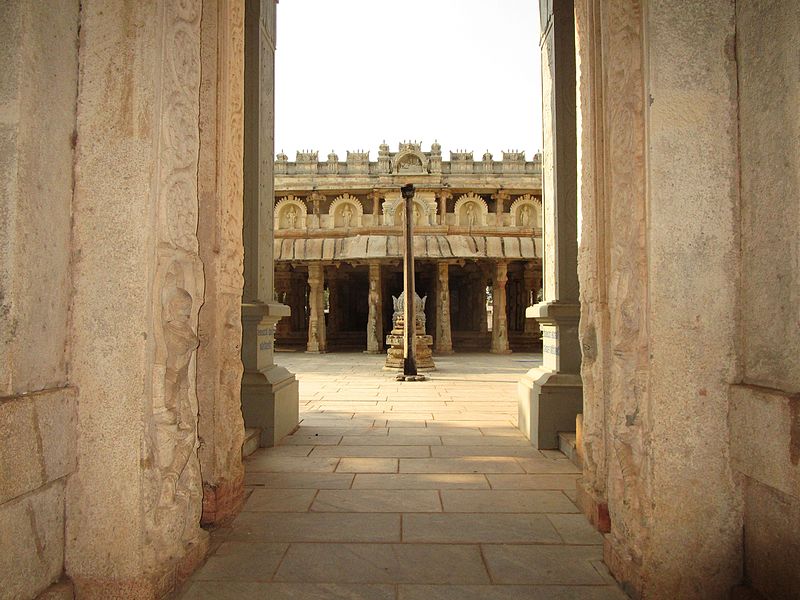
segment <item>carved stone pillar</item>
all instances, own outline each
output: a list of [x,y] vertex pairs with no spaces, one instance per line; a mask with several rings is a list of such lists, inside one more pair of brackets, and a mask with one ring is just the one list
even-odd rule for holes
[[491,352],[498,354],[507,354],[511,352],[509,347],[507,317],[506,310],[506,285],[508,280],[507,265],[506,261],[498,261],[495,266],[495,272],[493,278],[492,296],[493,300]]
[[242,382],[242,411],[246,427],[260,429],[260,446],[272,446],[294,429],[299,421],[298,383],[293,374],[273,362],[274,335],[277,321],[290,315],[289,307],[274,301],[273,219],[274,197],[273,172],[275,5],[272,0],[245,3],[244,186],[244,286],[242,310],[243,333],[242,354],[245,371]]
[[434,351],[438,354],[452,354],[452,338],[450,312],[449,269],[449,263],[442,261],[437,266],[438,270],[436,308],[436,327],[434,345]]
[[375,354],[382,352],[383,325],[382,313],[383,315],[382,290],[381,265],[377,262],[369,264],[369,308],[367,328],[367,353]]
[[324,195],[317,192],[313,192],[309,198],[311,202],[312,206],[312,211],[313,219],[310,220],[310,224],[317,228],[321,227],[320,226],[320,220],[321,204],[326,198]]
[[372,201],[372,222],[373,226],[378,226],[382,224],[381,213],[381,195],[378,191],[374,191],[370,194],[370,198]]
[[543,332],[543,365],[530,371],[519,381],[519,427],[537,448],[558,448],[558,431],[574,431],[576,415],[582,410],[581,353],[578,339],[579,303],[577,269],[577,214],[576,87],[574,9],[572,0],[541,4],[543,26],[541,38],[543,95],[543,183],[544,301],[527,309],[526,316],[537,319]]
[[324,314],[324,271],[323,266],[319,263],[311,263],[308,267],[309,301],[309,310],[308,333],[307,352],[316,353],[322,353],[327,351],[326,329]]
[[479,272],[473,277],[474,287],[474,298],[475,304],[474,308],[477,321],[478,331],[484,333],[488,333],[488,315],[486,289],[487,287],[487,273],[482,267]]
[[[536,266],[533,262],[528,262],[524,265],[523,272],[523,284],[524,302],[526,307],[536,304],[537,287]],[[538,322],[534,319],[530,318],[525,318],[524,329],[525,334],[534,336],[538,334],[539,330]]]
[[505,208],[505,203],[509,196],[508,192],[501,190],[497,190],[499,191],[491,196],[496,201],[495,210],[495,224],[498,228],[502,226],[502,216],[504,212]]
[[[276,268],[275,273],[275,280],[276,300],[283,304],[288,305],[293,314],[294,312],[292,305],[292,291],[291,287],[292,275],[288,264],[284,263],[280,268]],[[290,318],[280,319],[276,326],[276,335],[282,339],[286,339],[291,331],[291,322]]]
[[439,212],[437,220],[438,224],[442,225],[446,225],[447,203],[448,199],[452,198],[452,193],[447,190],[443,190],[438,193],[437,197],[439,206]]
[[[61,287],[71,287],[70,337],[69,384],[80,390],[77,403],[68,396],[47,400],[47,385],[56,385],[56,367],[49,371],[49,338],[40,346],[42,371],[23,371],[20,380],[42,382],[27,406],[3,411],[3,438],[26,435],[6,428],[14,412],[33,411],[32,423],[43,423],[39,446],[51,449],[37,456],[33,432],[8,463],[7,445],[2,448],[4,499],[21,493],[18,512],[4,512],[0,546],[20,553],[3,559],[3,597],[34,597],[12,587],[18,577],[34,579],[39,570],[57,578],[63,564],[79,598],[155,599],[168,596],[173,586],[204,559],[209,535],[200,528],[203,488],[198,452],[197,333],[199,311],[204,301],[204,271],[197,234],[201,79],[201,1],[187,0],[181,3],[132,2],[84,7],[80,14],[68,12],[67,4],[47,5],[54,12],[20,38],[4,39],[6,51],[18,42],[25,45],[22,66],[5,65],[3,93],[13,93],[16,85],[27,88],[19,101],[45,106],[43,114],[54,119],[39,142],[61,145],[62,122],[72,118],[79,143],[74,150],[74,190],[70,206],[73,261],[70,280],[53,280],[53,307],[34,305],[36,325],[48,324],[47,336],[59,336],[59,324],[47,320],[58,313]],[[23,68],[66,66],[77,38],[67,32],[67,18],[80,27],[80,84],[74,113],[75,84],[65,89],[61,74],[28,73],[17,83]],[[26,162],[41,178],[42,194],[61,191],[59,179],[46,162],[55,156],[43,146],[43,156]],[[59,229],[49,233],[27,228],[16,235],[28,235],[34,251],[48,245],[54,261],[63,249]],[[4,128],[4,154],[20,144],[32,147],[27,131],[11,137]],[[24,203],[9,210],[3,197],[4,222],[26,216],[30,209]],[[44,19],[23,3],[5,3],[27,20]],[[60,476],[40,496],[28,487],[56,474]],[[34,327],[19,311],[21,336]],[[30,464],[39,467],[8,472],[7,465]],[[35,413],[50,404],[62,406],[57,413]],[[27,562],[28,544],[35,544],[35,562]],[[17,513],[28,526],[8,526]],[[40,200],[44,210],[57,210],[49,198]],[[45,81],[49,87],[40,97],[31,96]],[[12,348],[13,356],[27,356],[28,348]],[[38,57],[44,46],[51,54],[49,63]],[[14,372],[4,361],[3,376]],[[235,381],[239,365],[231,365]]]
[[242,214],[243,108],[244,0],[204,0],[202,10],[201,34],[200,131],[200,153],[197,173],[199,201],[198,229],[199,251],[205,274],[205,298],[199,313],[198,334],[200,341],[197,358],[198,433],[203,442],[198,451],[203,479],[203,503],[202,524],[209,525],[228,520],[240,510],[244,495],[244,473],[241,451],[244,435],[241,407],[241,381],[243,369],[241,354],[241,312],[243,279]]

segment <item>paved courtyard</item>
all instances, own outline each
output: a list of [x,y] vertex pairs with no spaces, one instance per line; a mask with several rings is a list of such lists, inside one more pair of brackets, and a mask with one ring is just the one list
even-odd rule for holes
[[314,599],[387,600],[624,600],[602,563],[602,537],[590,527],[573,503],[577,470],[560,452],[534,450],[516,428],[516,378],[539,361],[539,355],[464,354],[437,358],[437,369],[427,382],[395,382],[393,373],[382,370],[383,357],[355,353],[318,355],[279,353],[276,361],[296,373],[300,381],[301,427],[278,447],[259,450],[246,460],[247,503],[231,526],[214,532],[211,556],[186,587],[181,600],[301,600]]

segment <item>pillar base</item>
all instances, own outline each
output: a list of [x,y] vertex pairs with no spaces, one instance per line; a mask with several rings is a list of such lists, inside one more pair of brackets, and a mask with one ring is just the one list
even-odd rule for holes
[[274,447],[281,439],[295,430],[299,423],[299,384],[294,374],[282,367],[275,365],[261,372],[244,373],[241,390],[242,406],[245,427],[260,429],[260,447]]
[[574,431],[576,416],[583,408],[582,383],[580,375],[560,373],[539,367],[529,370],[518,383],[519,428],[531,442],[533,446],[539,449],[558,449],[558,431]]

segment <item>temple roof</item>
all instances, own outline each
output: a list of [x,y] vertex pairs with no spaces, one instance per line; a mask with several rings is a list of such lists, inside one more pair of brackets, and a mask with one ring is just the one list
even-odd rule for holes
[[[274,243],[275,260],[280,261],[335,261],[402,257],[402,237],[393,235],[358,235],[350,237],[328,238],[292,238],[276,239]],[[414,253],[416,259],[458,259],[462,258],[471,259],[483,258],[504,259],[533,259],[541,256],[541,247],[537,248],[534,239],[527,237],[478,236],[471,235],[414,235]]]

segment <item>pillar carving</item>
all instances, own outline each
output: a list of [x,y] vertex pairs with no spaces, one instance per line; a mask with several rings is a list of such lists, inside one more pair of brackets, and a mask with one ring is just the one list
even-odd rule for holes
[[[79,467],[66,481],[66,521],[63,541],[44,539],[41,544],[63,543],[66,570],[80,598],[161,598],[204,557],[209,535],[200,528],[203,487],[198,456],[198,401],[196,384],[199,310],[204,301],[204,271],[198,244],[198,180],[201,61],[201,1],[187,0],[181,3],[126,2],[124,20],[116,10],[81,11],[80,66],[82,75],[77,107],[76,134],[82,142],[75,148],[75,184],[72,202],[72,248],[80,260],[73,265],[70,382],[81,390],[74,426],[80,433],[75,441]],[[107,49],[120,48],[126,55],[124,92],[101,74],[118,73],[118,54]],[[124,178],[125,185],[109,185]]]
[[437,268],[437,288],[436,317],[436,325],[434,351],[438,354],[453,354],[450,312],[449,271],[449,263],[443,261],[438,263]]
[[367,328],[367,348],[366,352],[374,354],[382,352],[383,325],[382,313],[383,315],[382,288],[381,266],[378,262],[369,264],[369,296],[368,298],[369,308]]
[[499,261],[495,266],[492,291],[493,300],[491,353],[500,354],[507,354],[511,352],[509,347],[507,317],[506,306],[506,285],[508,281],[507,264],[505,261]]
[[205,298],[199,313],[198,334],[200,341],[197,358],[197,391],[199,411],[198,433],[203,442],[198,451],[203,479],[203,503],[202,524],[208,525],[227,520],[238,512],[242,504],[244,491],[241,449],[244,437],[240,393],[243,368],[241,354],[242,327],[241,312],[243,277],[242,211],[244,10],[244,0],[204,0],[201,27],[200,142],[198,177],[199,212],[198,225],[199,253],[204,265],[205,281]]
[[307,352],[320,353],[327,351],[326,329],[324,314],[324,270],[322,265],[318,263],[311,263],[308,267],[309,303],[309,314],[308,331]]

